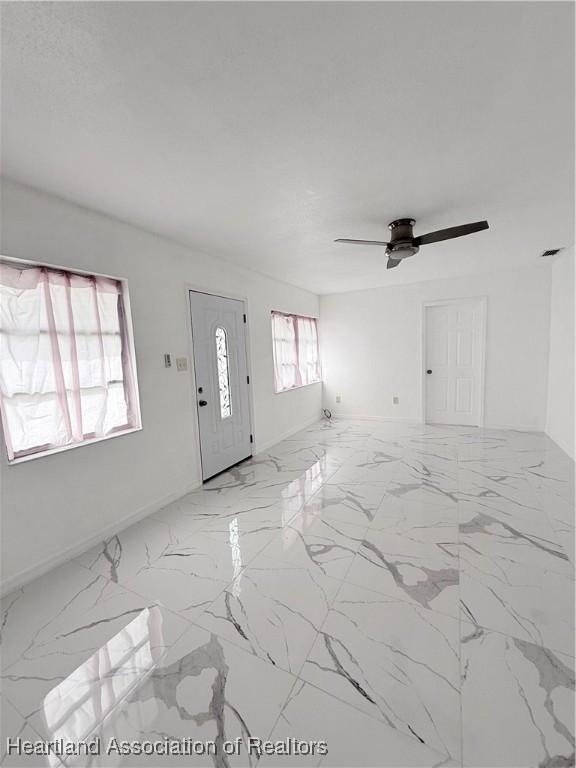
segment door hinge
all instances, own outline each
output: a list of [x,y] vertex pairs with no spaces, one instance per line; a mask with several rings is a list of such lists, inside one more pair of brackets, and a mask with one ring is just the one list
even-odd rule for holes
[[247,317],[245,313],[243,315],[243,322],[246,323],[247,321]]
[[250,378],[248,374],[247,377],[247,384],[250,384]]
[[253,443],[253,436],[254,435],[250,434],[250,443]]

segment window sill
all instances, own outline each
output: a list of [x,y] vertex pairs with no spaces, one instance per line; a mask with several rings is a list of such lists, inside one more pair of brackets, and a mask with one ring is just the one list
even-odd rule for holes
[[275,389],[274,394],[281,394],[308,387],[317,385],[318,384],[322,384],[322,380],[317,380],[319,381],[311,382],[307,384],[296,385],[287,389],[276,391]]
[[142,430],[142,426],[132,427],[109,434],[104,436],[87,439],[82,442],[50,449],[15,458],[11,460],[7,459],[7,465],[12,466],[39,459],[56,454],[109,440],[118,437],[137,432]]

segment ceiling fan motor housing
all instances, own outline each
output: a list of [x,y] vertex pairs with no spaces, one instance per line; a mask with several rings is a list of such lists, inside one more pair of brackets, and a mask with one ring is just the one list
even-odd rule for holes
[[407,218],[395,220],[388,225],[391,232],[391,237],[390,242],[386,250],[386,253],[396,259],[400,260],[414,255],[419,251],[419,247],[413,244],[413,227],[415,223],[414,219]]

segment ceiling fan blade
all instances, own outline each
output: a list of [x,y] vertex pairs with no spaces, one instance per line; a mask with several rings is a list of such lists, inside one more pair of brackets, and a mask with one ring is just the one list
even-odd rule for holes
[[463,225],[447,228],[413,238],[413,244],[419,246],[455,238],[467,235],[490,228],[486,220]]
[[356,239],[345,239],[337,239],[333,242],[342,243],[355,244],[370,245],[387,246],[389,243],[382,241],[360,240]]
[[400,264],[401,259],[396,259],[389,257],[387,263],[387,269],[390,269],[396,267]]

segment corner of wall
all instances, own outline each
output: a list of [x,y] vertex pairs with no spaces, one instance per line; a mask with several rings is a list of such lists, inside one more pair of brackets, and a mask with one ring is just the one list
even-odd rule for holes
[[575,292],[574,257],[574,246],[563,251],[555,257],[552,266],[550,294],[550,322],[547,405],[545,431],[556,444],[573,459],[575,458],[575,375],[574,371],[575,349],[575,321],[574,298]]

